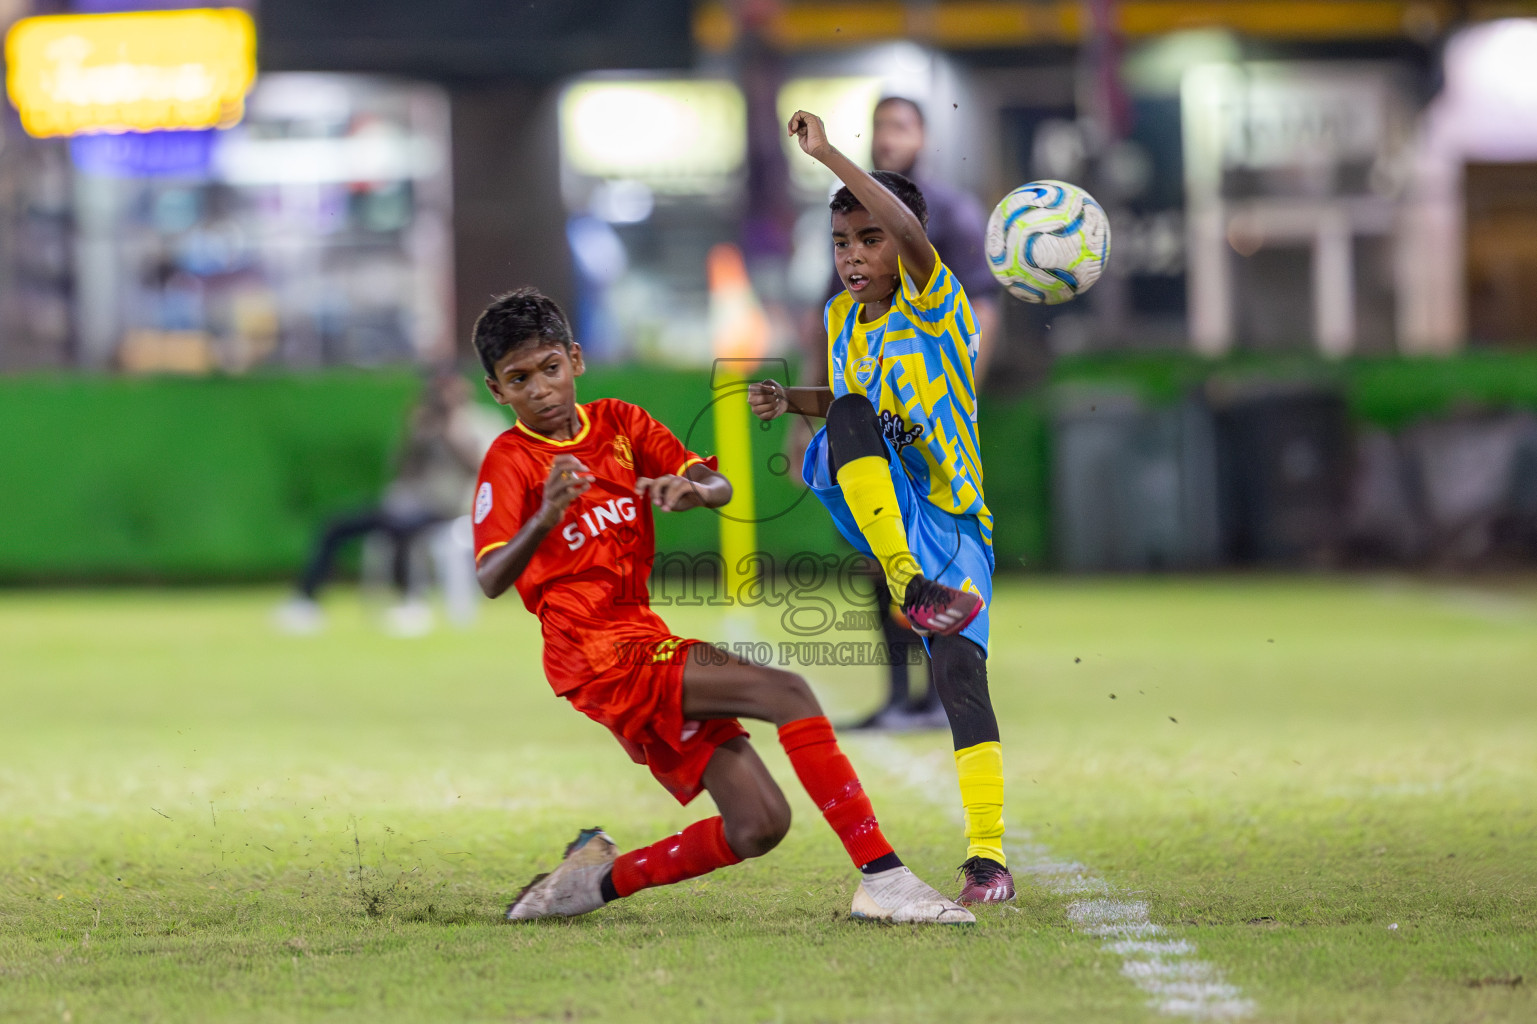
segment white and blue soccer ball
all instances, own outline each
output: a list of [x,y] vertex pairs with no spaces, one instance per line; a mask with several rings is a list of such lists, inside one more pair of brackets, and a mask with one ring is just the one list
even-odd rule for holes
[[1016,188],[1000,201],[989,219],[985,239],[986,252],[993,275],[1014,296],[1029,303],[1056,304],[1067,302],[1090,288],[1100,276],[1109,256],[1111,237],[1108,219],[1102,207],[1085,190],[1065,182],[1042,179]]

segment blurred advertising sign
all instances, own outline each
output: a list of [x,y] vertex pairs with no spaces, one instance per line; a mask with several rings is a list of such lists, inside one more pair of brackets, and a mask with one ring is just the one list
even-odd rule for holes
[[392,182],[429,178],[443,169],[445,162],[444,148],[437,140],[408,133],[393,126],[377,124],[349,136],[322,138],[255,138],[238,132],[230,133],[213,153],[212,168],[220,180],[237,185],[372,183]]
[[1389,342],[1413,319],[1403,302],[1415,290],[1406,279],[1389,288],[1368,258],[1387,263],[1397,275],[1408,261],[1394,258],[1413,127],[1412,106],[1399,68],[1389,63],[1255,62],[1194,66],[1182,76],[1181,99],[1186,201],[1189,330],[1196,349],[1218,355],[1238,343],[1258,346],[1309,332],[1322,355],[1339,358],[1355,351],[1363,323],[1385,325],[1389,318],[1359,315],[1367,309],[1395,308]]
[[742,164],[746,153],[745,103],[737,86],[725,80],[587,80],[570,85],[561,96],[559,117],[562,158],[568,170],[590,178],[639,182],[659,192],[682,194],[710,194],[723,191]]
[[217,134],[213,129],[196,131],[161,131],[138,133],[80,135],[70,140],[70,154],[74,166],[83,173],[112,177],[170,177],[203,178],[208,172]]
[[[1270,172],[1290,169],[1364,167],[1393,156],[1407,138],[1409,123],[1399,84],[1392,72],[1379,68],[1276,62],[1197,66],[1186,73],[1182,88],[1188,171],[1195,185],[1216,184],[1224,171],[1243,170]],[[1336,176],[1323,191],[1354,191]]]
[[7,90],[27,133],[36,137],[230,127],[242,120],[245,97],[255,77],[255,26],[249,14],[239,9],[192,9],[31,17],[17,22],[6,36]]

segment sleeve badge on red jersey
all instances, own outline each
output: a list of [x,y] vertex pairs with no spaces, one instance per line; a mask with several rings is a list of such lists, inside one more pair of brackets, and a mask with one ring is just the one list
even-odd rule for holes
[[481,524],[489,514],[492,508],[492,487],[489,480],[481,483],[477,492],[474,510],[474,524]]
[[615,437],[613,442],[614,459],[625,469],[634,469],[633,453],[630,441],[626,435],[620,434]]

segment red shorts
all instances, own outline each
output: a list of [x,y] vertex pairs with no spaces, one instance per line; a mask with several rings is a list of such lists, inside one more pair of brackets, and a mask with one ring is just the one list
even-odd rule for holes
[[749,736],[736,719],[686,720],[683,714],[682,676],[690,647],[702,641],[660,637],[655,654],[625,659],[597,677],[563,694],[576,709],[609,728],[636,763],[647,765],[656,779],[682,804],[689,804],[703,789],[701,778],[717,747],[737,737]]

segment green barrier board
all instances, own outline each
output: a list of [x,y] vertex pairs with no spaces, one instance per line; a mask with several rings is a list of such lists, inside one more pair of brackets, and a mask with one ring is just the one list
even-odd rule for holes
[[[192,581],[276,578],[295,573],[325,517],[373,502],[389,477],[394,454],[420,383],[411,371],[387,370],[192,379],[49,374],[0,379],[0,582]],[[1338,383],[1359,420],[1390,428],[1461,407],[1537,407],[1537,355],[1476,353],[1449,359],[1318,360],[1251,356],[1212,361],[1186,356],[1080,357],[1058,361],[1051,384],[1125,388],[1156,404],[1174,400],[1211,380],[1318,380]],[[1044,568],[1049,550],[1050,425],[1048,395],[984,399],[980,414],[986,491],[995,519],[995,546],[999,571]],[[759,547],[781,566],[796,553],[848,553],[819,503],[798,486],[799,467],[788,458],[788,424],[752,429]],[[713,453],[713,401],[745,402],[738,393],[711,392],[709,372],[655,367],[594,367],[579,383],[581,400],[615,396],[642,405],[699,452]],[[717,551],[718,532],[708,513],[658,517],[658,550],[688,555]]]

